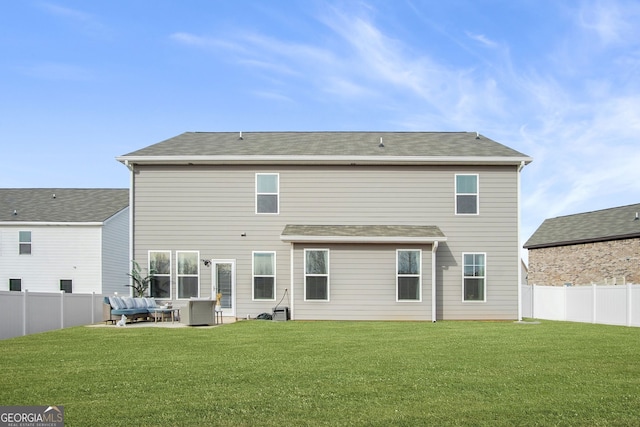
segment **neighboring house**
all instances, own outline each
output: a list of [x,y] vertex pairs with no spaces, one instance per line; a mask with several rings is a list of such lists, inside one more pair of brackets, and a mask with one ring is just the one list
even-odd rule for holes
[[529,284],[559,286],[568,284],[573,285],[640,283],[640,204],[619,207],[553,218],[545,220],[524,245],[529,253]]
[[210,298],[219,291],[226,316],[252,317],[278,306],[288,306],[292,319],[393,320],[480,319],[516,319],[519,315],[519,172],[532,158],[475,133],[413,132],[285,132],[207,133],[189,132],[117,158],[131,170],[133,222],[132,257],[156,273],[150,294],[182,306],[187,298]]
[[128,251],[129,223],[129,191],[125,189],[87,189],[18,188],[14,189],[0,189],[0,279],[0,290],[51,292],[96,293],[129,293],[127,274],[131,268]]

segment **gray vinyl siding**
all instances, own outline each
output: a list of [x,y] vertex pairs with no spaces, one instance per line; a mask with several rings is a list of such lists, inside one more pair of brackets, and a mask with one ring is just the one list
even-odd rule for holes
[[[517,228],[517,166],[194,166],[136,166],[134,202],[135,241],[134,256],[143,266],[147,265],[148,250],[170,250],[172,254],[172,294],[175,299],[175,251],[198,250],[202,259],[236,259],[236,316],[243,317],[271,311],[286,289],[291,290],[291,244],[280,241],[280,235],[286,224],[434,225],[439,227],[448,239],[438,247],[436,279],[438,319],[515,319],[517,315],[517,294],[519,259]],[[431,298],[430,245],[423,246],[423,290],[421,303],[395,303],[395,287],[382,291],[381,277],[395,282],[395,250],[403,245],[384,245],[358,248],[351,245],[296,244],[293,311],[297,318],[401,318],[431,319]],[[311,308],[297,300],[303,296],[301,253],[303,247],[331,247],[331,301],[329,310],[316,301]],[[487,255],[487,302],[462,302],[462,252],[481,252]],[[276,282],[276,301],[252,301],[251,251],[275,251],[277,263]],[[479,215],[455,216],[455,173],[479,174]],[[256,172],[280,174],[279,214],[255,214],[255,176]],[[202,265],[200,278],[201,297],[211,297],[211,269]],[[342,259],[356,263],[374,260],[375,268],[355,268],[357,275],[348,274],[348,262],[342,265]],[[376,292],[358,292],[368,285]],[[390,302],[384,292],[393,292]]]

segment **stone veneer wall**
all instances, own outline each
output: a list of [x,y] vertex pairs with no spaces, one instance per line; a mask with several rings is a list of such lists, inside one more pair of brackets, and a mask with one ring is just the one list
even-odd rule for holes
[[640,238],[628,239],[535,249],[529,249],[529,259],[528,284],[552,286],[561,286],[567,283],[578,285],[605,284],[605,280],[611,285],[613,277],[617,279],[617,284],[622,284],[622,278],[625,277],[627,283],[640,284]]

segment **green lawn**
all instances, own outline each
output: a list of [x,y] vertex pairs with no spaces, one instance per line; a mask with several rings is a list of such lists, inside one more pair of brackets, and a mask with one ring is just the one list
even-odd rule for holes
[[2,362],[0,405],[64,405],[66,426],[277,426],[362,425],[373,426],[508,425],[575,425],[579,426],[640,425],[640,328],[543,321],[538,325],[507,322],[292,322],[244,321],[216,328],[100,328],[78,327],[0,341]]

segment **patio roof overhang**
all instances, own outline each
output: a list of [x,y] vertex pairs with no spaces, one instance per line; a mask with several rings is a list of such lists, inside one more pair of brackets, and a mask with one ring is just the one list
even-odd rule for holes
[[375,244],[394,243],[433,244],[437,242],[447,241],[446,237],[437,226],[389,225],[286,225],[280,237],[281,241],[295,243],[364,243]]

